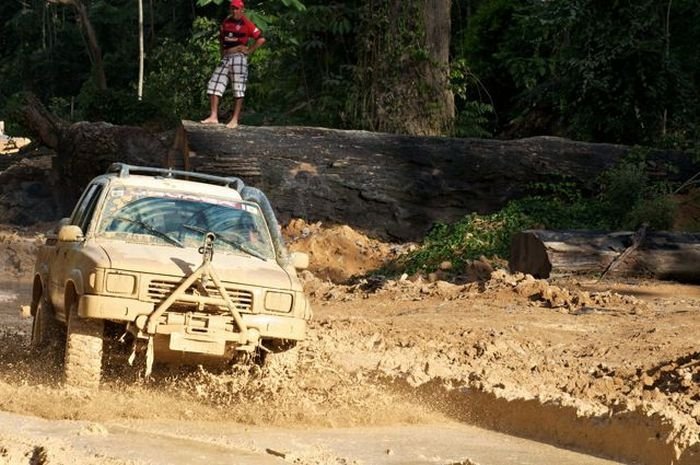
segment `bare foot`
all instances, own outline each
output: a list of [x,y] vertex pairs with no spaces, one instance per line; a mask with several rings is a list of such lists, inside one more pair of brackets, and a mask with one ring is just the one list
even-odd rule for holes
[[231,120],[226,126],[228,128],[234,129],[237,128],[238,124],[239,123],[235,120]]
[[219,124],[219,123],[218,119],[210,116],[210,117],[200,121],[200,123],[205,124]]

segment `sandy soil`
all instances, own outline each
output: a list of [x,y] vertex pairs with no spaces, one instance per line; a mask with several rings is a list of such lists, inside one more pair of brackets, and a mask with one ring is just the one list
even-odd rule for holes
[[[264,461],[242,460],[236,463],[439,463],[446,464],[553,463],[608,463],[588,456],[562,458],[532,448],[503,455],[511,439],[482,438],[480,442],[496,444],[502,455],[458,448],[480,441],[456,439],[471,434],[460,429],[472,425],[628,463],[699,465],[700,461],[700,287],[665,282],[618,280],[599,283],[589,277],[562,277],[546,282],[493,269],[487,262],[475,262],[468,283],[452,284],[446,272],[391,281],[380,277],[349,280],[351,276],[369,271],[412,246],[379,243],[347,227],[293,222],[284,229],[292,249],[309,251],[313,268],[302,276],[314,303],[315,316],[309,338],[302,347],[299,371],[292,373],[266,373],[240,368],[220,373],[159,368],[149,383],[140,382],[120,366],[108,366],[104,389],[88,395],[65,390],[59,385],[60,369],[53,360],[32,358],[26,349],[30,322],[19,318],[16,305],[28,297],[33,249],[42,237],[40,232],[6,228],[0,238],[0,305],[0,411],[0,463],[66,463],[68,457],[75,463],[162,463],[143,455],[111,455],[98,448],[86,448],[84,435],[101,444],[117,430],[146,438],[155,432],[255,453],[263,451]],[[43,417],[50,426],[33,424],[29,430],[44,433],[12,435],[9,426],[33,417]],[[393,434],[424,450],[408,454],[409,445],[382,448],[379,438]],[[77,432],[70,438],[46,432],[68,420]],[[305,444],[326,444],[319,449],[299,446],[300,437]],[[220,429],[242,433],[227,437]]]

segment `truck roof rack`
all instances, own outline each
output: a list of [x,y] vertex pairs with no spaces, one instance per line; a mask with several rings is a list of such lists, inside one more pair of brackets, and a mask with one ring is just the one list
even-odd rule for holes
[[118,177],[127,177],[131,174],[150,174],[156,176],[161,176],[167,178],[187,179],[197,181],[203,181],[214,184],[220,184],[226,187],[230,187],[240,192],[245,187],[245,183],[238,177],[225,177],[193,172],[178,170],[174,170],[171,168],[164,168],[148,167],[133,165],[122,163],[112,163],[106,173],[118,173]]

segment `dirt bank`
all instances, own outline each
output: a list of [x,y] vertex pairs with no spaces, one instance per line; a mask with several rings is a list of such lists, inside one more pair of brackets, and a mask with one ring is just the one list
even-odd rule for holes
[[[69,419],[97,422],[133,421],[233,421],[245,424],[300,428],[376,427],[413,424],[464,422],[632,463],[697,465],[700,461],[700,288],[648,281],[602,282],[584,278],[570,278],[547,282],[496,270],[484,277],[484,264],[469,283],[458,284],[418,277],[393,281],[376,278],[354,280],[342,286],[329,279],[345,279],[373,268],[403,250],[398,246],[374,242],[347,227],[328,228],[298,222],[285,228],[293,249],[309,250],[316,265],[303,276],[316,311],[309,338],[302,348],[300,370],[296,373],[263,374],[245,369],[214,374],[200,369],[188,372],[158,369],[151,383],[140,383],[118,366],[108,367],[105,389],[87,397],[59,388],[60,370],[51,360],[33,360],[26,350],[29,323],[3,313],[4,328],[0,336],[0,410],[41,416],[52,420]],[[2,267],[5,279],[28,279],[31,250],[39,236],[30,230],[7,233],[2,258],[15,267]],[[329,458],[292,463],[353,463],[350,454]]]

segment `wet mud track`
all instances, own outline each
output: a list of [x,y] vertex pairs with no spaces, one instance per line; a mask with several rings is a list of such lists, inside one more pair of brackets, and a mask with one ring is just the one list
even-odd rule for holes
[[[3,463],[161,463],[176,464],[205,463],[388,464],[538,464],[673,463],[693,465],[699,462],[691,415],[673,407],[672,396],[688,395],[691,402],[693,383],[687,389],[678,383],[693,377],[692,340],[677,337],[668,345],[669,335],[698,329],[696,301],[688,300],[680,313],[656,314],[654,309],[598,308],[570,314],[532,306],[500,291],[484,296],[467,292],[465,299],[454,298],[452,286],[366,295],[350,289],[334,289],[331,297],[316,296],[316,317],[307,343],[303,346],[301,368],[296,374],[264,375],[247,371],[212,373],[202,370],[175,370],[159,367],[150,383],[123,378],[119,370],[108,371],[103,389],[94,393],[67,391],[60,386],[60,369],[50,359],[33,359],[27,350],[31,321],[19,319],[19,305],[29,303],[27,286],[4,285],[0,294],[0,435]],[[633,393],[639,383],[640,397],[652,392],[657,402],[613,405],[613,393]],[[627,348],[617,332],[628,326],[630,334],[644,334],[640,347]],[[655,354],[640,361],[643,349]],[[649,367],[639,375],[637,366]]]

